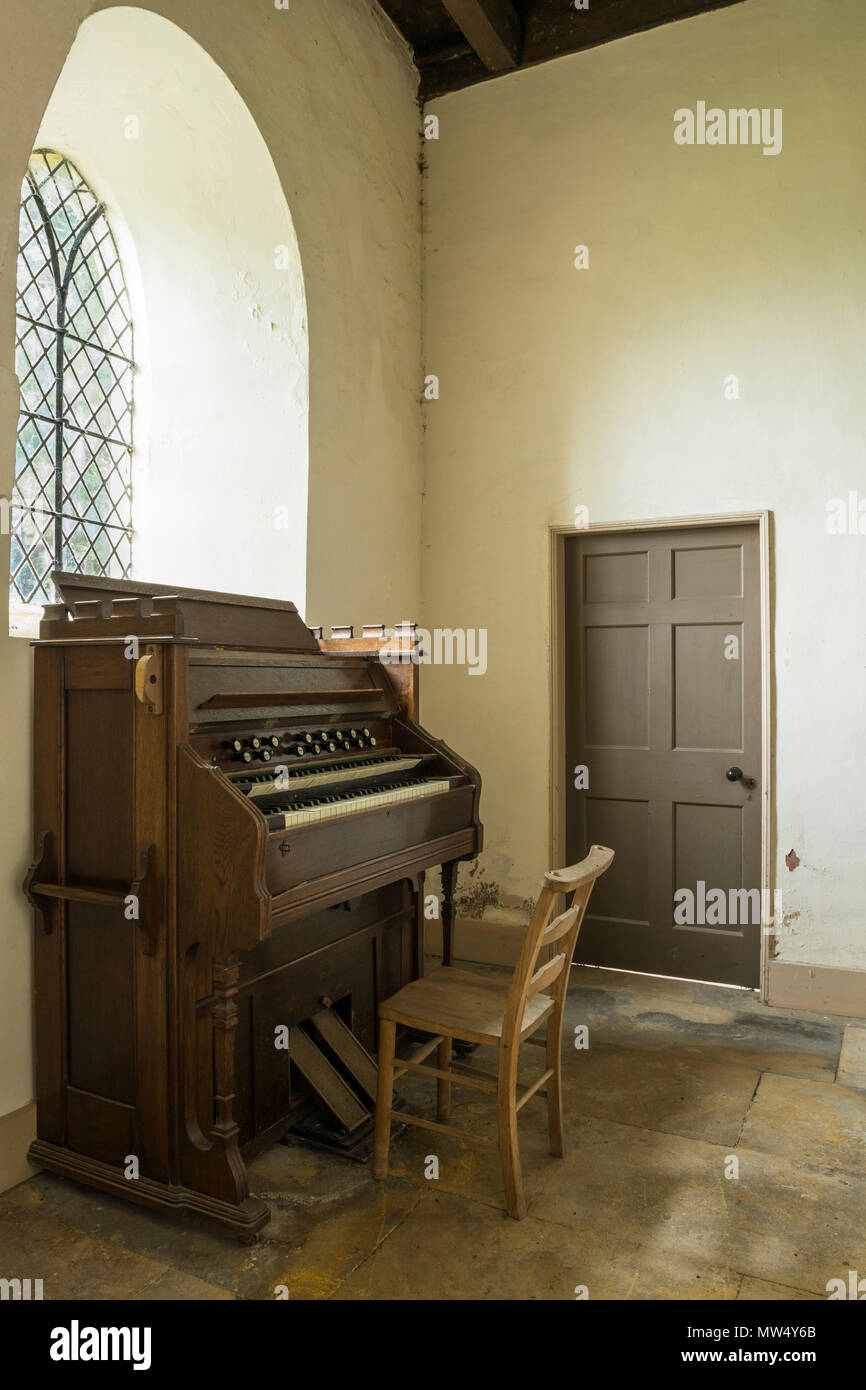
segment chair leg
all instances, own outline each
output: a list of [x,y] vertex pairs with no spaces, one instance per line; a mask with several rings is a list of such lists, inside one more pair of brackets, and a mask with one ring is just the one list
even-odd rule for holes
[[500,1054],[498,1097],[498,1133],[501,1168],[508,1213],[514,1219],[522,1219],[527,1213],[527,1204],[524,1194],[517,1128],[516,1057],[512,1063],[503,1050]]
[[553,1028],[549,1021],[546,1043],[546,1068],[552,1068],[553,1075],[548,1079],[546,1088],[549,1137],[549,1151],[552,1156],[564,1157],[564,1142],[561,1061],[561,1036],[559,1030]]
[[[441,1122],[447,1122],[451,1116],[451,1096],[452,1084],[450,1080],[439,1078],[437,1085],[437,1119]],[[445,1037],[437,1050],[437,1066],[439,1070],[450,1071],[451,1066],[452,1044],[451,1038]]]
[[396,1025],[393,1021],[382,1019],[379,1026],[378,1077],[374,1146],[373,1176],[379,1180],[388,1176],[391,1123],[391,1112],[393,1101],[393,1083]]

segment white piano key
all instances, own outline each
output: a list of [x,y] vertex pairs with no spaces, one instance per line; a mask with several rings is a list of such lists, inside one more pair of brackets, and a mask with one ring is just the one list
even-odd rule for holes
[[298,828],[328,820],[348,816],[359,812],[420,798],[450,790],[450,779],[432,779],[421,784],[380,792],[374,792],[343,802],[291,812],[281,813],[284,829]]

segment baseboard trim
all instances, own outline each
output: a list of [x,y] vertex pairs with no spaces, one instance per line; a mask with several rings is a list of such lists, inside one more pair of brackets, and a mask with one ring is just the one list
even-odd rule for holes
[[769,965],[767,1003],[782,1007],[855,1018],[866,1018],[866,971],[823,966],[797,962],[771,961]]
[[36,1137],[37,1117],[35,1100],[17,1110],[0,1117],[0,1192],[10,1189],[29,1179],[41,1170],[41,1166],[28,1159],[28,1150]]
[[866,1028],[856,1024],[849,1024],[844,1028],[841,1052],[837,1069],[836,1080],[839,1084],[866,1094]]
[[[454,957],[459,960],[479,963],[511,966],[516,965],[526,932],[526,924],[515,924],[477,919],[456,918],[454,935]],[[425,951],[428,955],[442,957],[442,935],[441,922],[428,920],[425,924]]]

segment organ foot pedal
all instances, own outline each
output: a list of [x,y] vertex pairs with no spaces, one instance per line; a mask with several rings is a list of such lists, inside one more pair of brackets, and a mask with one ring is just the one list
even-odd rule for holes
[[364,1163],[371,1156],[378,1075],[377,1064],[336,1011],[327,1004],[303,1024],[290,1029],[289,1057],[309,1086],[321,1108],[301,1118],[289,1131],[292,1136]]

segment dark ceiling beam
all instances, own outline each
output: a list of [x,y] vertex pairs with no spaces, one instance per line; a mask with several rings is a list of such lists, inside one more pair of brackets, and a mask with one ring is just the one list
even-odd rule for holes
[[443,6],[459,28],[488,71],[496,73],[511,70],[518,65],[521,33],[519,16],[509,0],[442,0]]
[[667,23],[746,3],[746,0],[591,0],[587,10],[575,10],[573,0],[378,0],[413,48],[420,75],[420,98],[422,102],[494,78],[499,74],[534,65]]
[[579,51],[672,22],[695,17],[740,3],[745,0],[605,0],[604,4],[590,2],[588,10],[575,10],[572,4],[554,0],[536,0],[528,7],[521,58],[522,65],[533,65],[570,52]]
[[414,59],[420,69],[429,64],[446,62],[458,58],[463,58],[470,55],[474,56],[474,52],[470,44],[463,38],[459,36],[454,39],[448,40],[440,40],[414,46]]

